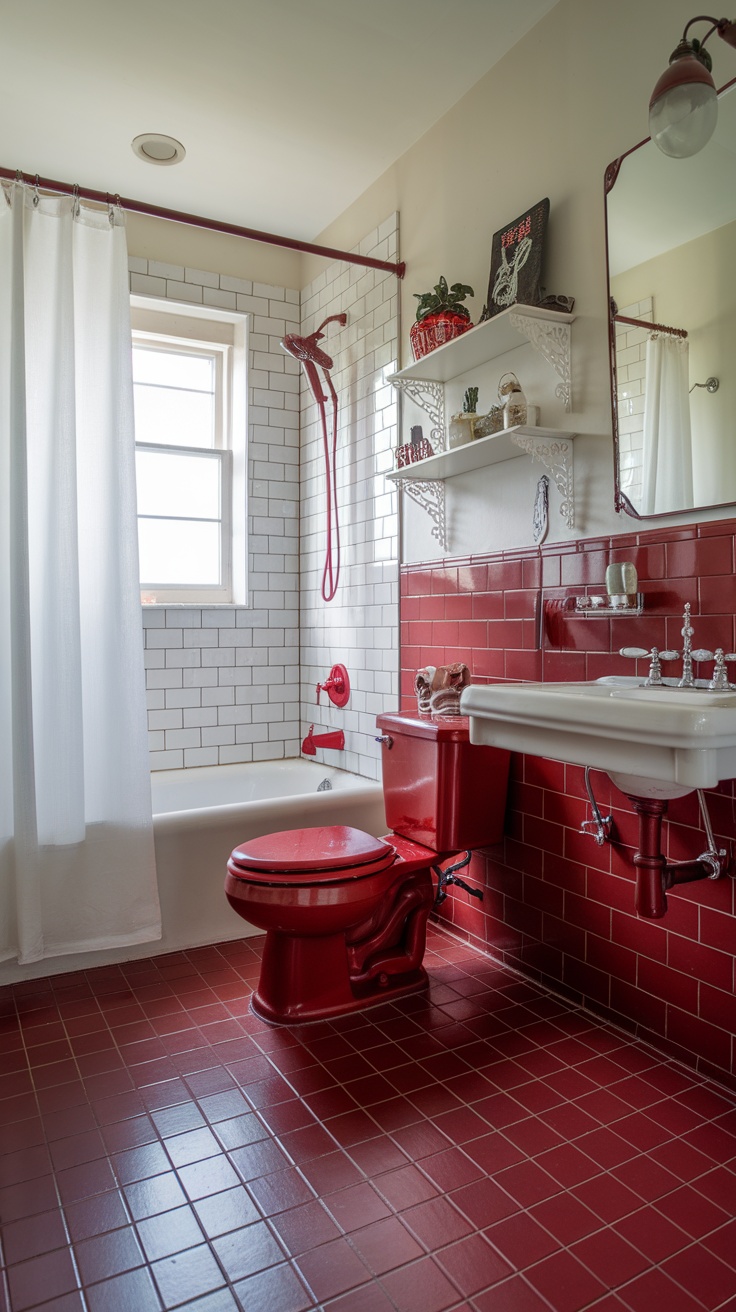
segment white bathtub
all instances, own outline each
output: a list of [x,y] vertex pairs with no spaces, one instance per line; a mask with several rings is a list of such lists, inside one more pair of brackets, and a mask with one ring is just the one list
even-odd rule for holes
[[[317,825],[348,824],[379,837],[387,831],[382,791],[378,783],[321,764],[296,760],[156,772],[151,775],[154,812],[154,834],[162,926],[162,939],[132,947],[49,958],[25,967],[9,961],[0,963],[0,985],[180,950],[257,933],[230,908],[224,893],[226,866],[231,850],[246,839],[280,830]],[[317,791],[320,783],[327,778],[333,787],[328,791]]]
[[[294,760],[157,772],[152,773],[155,847],[164,936],[158,944],[147,945],[149,954],[256,934],[230,907],[223,892],[227,859],[235,846],[247,839],[280,830],[320,825],[348,824],[377,836],[387,832],[381,784],[321,764]],[[332,788],[318,792],[318,786],[327,779]]]

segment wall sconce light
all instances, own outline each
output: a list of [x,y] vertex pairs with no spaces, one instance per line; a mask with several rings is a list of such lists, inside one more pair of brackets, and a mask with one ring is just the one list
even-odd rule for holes
[[[670,57],[669,66],[659,79],[652,93],[649,108],[649,124],[651,138],[663,153],[676,158],[687,158],[702,149],[711,137],[716,125],[718,109],[716,88],[711,75],[712,60],[703,47],[715,30],[731,46],[736,46],[736,22],[702,15],[690,20],[684,30],[682,39]],[[702,40],[688,39],[688,30],[696,22],[707,22],[713,24]]]

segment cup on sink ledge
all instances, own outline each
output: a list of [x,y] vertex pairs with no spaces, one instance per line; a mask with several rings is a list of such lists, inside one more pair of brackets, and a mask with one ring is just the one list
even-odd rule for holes
[[627,609],[636,604],[636,598],[638,581],[636,567],[630,562],[613,562],[606,568],[606,589],[611,607],[615,609]]

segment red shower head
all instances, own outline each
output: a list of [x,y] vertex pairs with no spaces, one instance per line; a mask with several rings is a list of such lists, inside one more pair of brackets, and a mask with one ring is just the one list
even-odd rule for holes
[[302,337],[295,334],[287,334],[280,344],[284,350],[302,363],[309,362],[318,364],[329,371],[333,366],[333,360],[316,344],[318,339],[324,335],[318,331],[307,337]]
[[323,330],[329,322],[336,321],[345,326],[348,316],[344,313],[329,316],[311,335],[304,337],[294,334],[287,334],[280,343],[283,349],[301,362],[310,362],[321,365],[326,371],[333,368],[333,360],[316,344],[324,335]]

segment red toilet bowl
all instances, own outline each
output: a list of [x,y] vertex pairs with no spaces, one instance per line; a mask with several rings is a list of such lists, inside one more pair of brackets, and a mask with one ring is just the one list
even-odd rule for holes
[[347,826],[329,826],[279,832],[254,839],[234,850],[228,863],[225,890],[229,903],[246,921],[267,932],[258,988],[252,998],[253,1010],[264,1019],[280,1024],[324,1019],[419,989],[427,980],[421,964],[427,920],[434,896],[430,867],[442,856],[419,844],[392,835],[390,842]]

